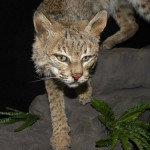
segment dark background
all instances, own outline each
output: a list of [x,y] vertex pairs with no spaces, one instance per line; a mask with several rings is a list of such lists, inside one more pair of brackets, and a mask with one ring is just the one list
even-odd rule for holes
[[[34,37],[33,18],[32,20],[33,13],[36,9],[39,4],[40,4],[41,0],[0,0],[0,38],[1,36],[0,45],[0,111],[4,110],[4,107],[8,106],[19,109],[23,111],[28,111],[28,107],[35,96],[45,93],[44,83],[43,81],[35,82],[33,81],[38,80],[38,76],[35,72],[34,66],[31,60],[32,50],[32,45]],[[129,40],[117,46],[118,47],[127,47],[140,48],[150,44],[150,25],[142,19],[137,15],[136,16],[137,21],[141,29]],[[104,40],[109,34],[115,33],[118,28],[113,20],[114,19],[110,19],[106,28],[102,36]]]

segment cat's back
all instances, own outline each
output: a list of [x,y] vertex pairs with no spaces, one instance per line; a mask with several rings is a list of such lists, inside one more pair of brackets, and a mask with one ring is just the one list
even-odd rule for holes
[[58,20],[60,18],[64,18],[64,17],[68,19],[75,20],[90,20],[95,14],[101,10],[106,10],[109,12],[107,13],[112,13],[115,9],[117,6],[117,4],[118,0],[44,0],[40,5],[38,8],[39,11],[44,13],[48,18],[54,18],[54,20]]

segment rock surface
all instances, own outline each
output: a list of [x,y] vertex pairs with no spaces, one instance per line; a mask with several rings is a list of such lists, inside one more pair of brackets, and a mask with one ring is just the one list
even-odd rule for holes
[[[110,51],[101,51],[95,74],[92,80],[93,92],[93,98],[104,100],[106,102],[111,106],[115,113],[117,117],[122,113],[125,109],[133,107],[135,104],[139,104],[147,102],[150,103],[150,47],[141,49],[119,48],[114,49]],[[0,149],[5,150],[50,150],[52,149],[49,142],[50,137],[52,133],[51,123],[48,104],[47,95],[36,96],[29,108],[30,112],[41,115],[42,119],[37,122],[32,126],[27,128],[20,132],[15,133],[13,131],[20,123],[9,125],[0,125]],[[68,122],[71,128],[71,132],[70,134],[72,143],[71,146],[71,150],[95,150],[99,149],[95,147],[95,141],[99,140],[100,138],[105,137],[107,132],[104,127],[99,121],[97,117],[98,113],[88,104],[84,106],[78,103],[78,97],[69,96],[74,92],[71,90],[67,89],[67,93],[65,97],[66,113],[68,118]],[[148,111],[140,117],[145,120],[150,120],[150,112]],[[122,150],[119,143],[115,149],[116,150]],[[101,148],[101,150],[108,150],[111,148]]]
[[123,89],[128,89],[144,87],[145,88],[150,88],[150,47],[148,47],[141,49],[121,48],[114,48],[113,50],[107,51],[102,51],[100,54],[98,63],[95,74],[94,80],[93,85],[96,89],[100,89],[95,91],[98,95],[99,93],[103,94],[107,94],[114,91],[114,90]]

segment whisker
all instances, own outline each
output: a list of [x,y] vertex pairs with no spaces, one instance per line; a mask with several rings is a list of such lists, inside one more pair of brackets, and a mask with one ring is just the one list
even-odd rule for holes
[[46,80],[51,79],[58,79],[58,77],[46,77],[42,78],[39,78],[39,80],[30,81],[33,82],[37,82]]
[[53,82],[57,83],[61,83],[61,81],[60,80],[56,80]]
[[34,83],[35,82],[44,81],[44,79],[41,79],[32,81],[30,82]]

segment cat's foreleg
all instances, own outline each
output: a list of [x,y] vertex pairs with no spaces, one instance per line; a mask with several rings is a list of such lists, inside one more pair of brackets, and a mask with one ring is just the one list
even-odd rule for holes
[[115,46],[115,45],[120,43],[128,39],[134,35],[138,29],[138,26],[134,18],[134,16],[133,11],[131,7],[126,1],[122,0],[120,2],[119,0],[119,5],[118,9],[114,12],[113,16],[116,21],[116,22],[120,28],[120,30],[113,35],[109,37],[104,41],[100,47],[102,49],[110,49]]
[[63,92],[61,88],[62,87],[58,85],[52,80],[46,80],[45,83],[48,96],[49,101],[49,105],[51,114],[51,119],[53,131],[53,134],[51,138],[51,143],[54,150],[68,150],[70,145],[70,138],[68,134],[70,130],[70,129],[67,123],[67,120],[65,112],[64,100],[63,96]]
[[79,102],[83,104],[84,106],[87,102],[88,104],[91,100],[92,94],[92,86],[91,88],[90,80],[88,80],[87,83],[84,84],[79,86],[76,90],[76,92],[79,96]]

